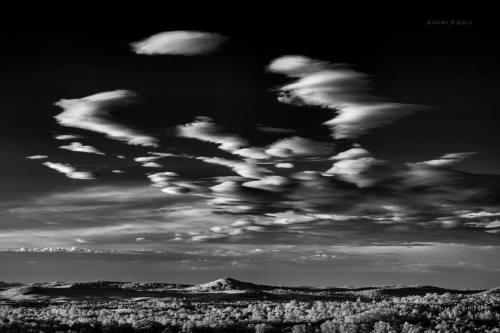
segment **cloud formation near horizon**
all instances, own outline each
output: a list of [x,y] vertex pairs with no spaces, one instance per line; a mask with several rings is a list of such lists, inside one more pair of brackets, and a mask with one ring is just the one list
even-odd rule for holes
[[[101,133],[110,138],[137,146],[110,153],[113,158],[103,157],[99,168],[118,181],[131,181],[118,186],[80,187],[73,191],[59,191],[9,210],[12,215],[42,221],[41,236],[53,239],[59,237],[70,243],[89,243],[101,246],[132,244],[163,247],[167,244],[251,244],[263,247],[277,244],[295,246],[314,244],[321,247],[338,245],[369,246],[392,243],[451,242],[498,245],[500,207],[496,203],[498,199],[498,178],[458,171],[454,165],[471,156],[471,152],[450,153],[428,160],[409,163],[396,163],[380,158],[357,143],[349,147],[335,139],[353,139],[412,112],[416,106],[386,102],[368,92],[368,76],[347,67],[300,56],[285,56],[271,62],[268,71],[285,75],[296,80],[279,88],[281,102],[332,109],[336,116],[325,123],[330,129],[334,140],[321,133],[288,128],[288,124],[272,123],[277,127],[252,124],[246,135],[221,127],[208,117],[197,117],[194,121],[164,129],[173,137],[170,144],[151,152],[149,147],[159,147],[158,138],[118,122],[112,116],[117,107],[125,106],[135,99],[135,93],[127,90],[108,91],[77,99],[63,99],[56,104],[64,110],[55,117],[60,125]],[[143,54],[205,54],[215,47],[213,34],[198,35],[185,32],[170,32],[153,36],[134,45],[136,52]],[[95,179],[95,173],[78,170],[70,164],[44,162],[45,166],[74,179]],[[61,149],[105,155],[94,147],[72,141]],[[70,134],[55,135],[56,140],[74,140],[80,136]],[[187,146],[189,139],[198,140],[207,144]],[[476,232],[477,238],[468,238],[470,231]],[[211,144],[219,149],[203,150]],[[252,137],[253,130],[261,133]]]
[[331,128],[333,138],[338,139],[352,139],[365,134],[374,128],[383,126],[415,111],[418,107],[413,105],[385,102],[368,92],[368,80],[366,75],[340,65],[316,60],[302,56],[283,56],[272,61],[267,68],[270,72],[286,75],[297,80],[279,88],[279,101],[284,103],[301,104],[328,108],[336,111],[337,115],[332,119],[324,123]]
[[131,43],[132,50],[137,54],[152,55],[182,55],[189,56],[207,54],[213,51],[223,43],[227,39],[220,34],[197,31],[168,31],[153,35],[143,40]]
[[134,129],[118,123],[113,120],[110,116],[109,108],[123,105],[127,105],[136,98],[136,94],[130,91],[124,90],[116,90],[96,94],[77,99],[62,99],[55,104],[63,109],[63,112],[55,116],[58,123],[64,126],[78,128],[100,133],[104,134],[109,137],[116,140],[124,141],[132,145],[156,147],[158,139],[142,133]]

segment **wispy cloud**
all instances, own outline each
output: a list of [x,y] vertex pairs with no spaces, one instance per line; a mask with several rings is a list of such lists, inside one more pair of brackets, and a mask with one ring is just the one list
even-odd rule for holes
[[284,191],[284,187],[291,183],[288,179],[284,177],[276,175],[271,175],[258,180],[249,181],[242,184],[242,186],[248,187],[274,192],[279,192]]
[[61,134],[63,135],[58,135],[54,137],[57,140],[67,140],[82,139],[83,137],[84,136],[69,134]]
[[214,124],[210,118],[206,117],[199,117],[196,121],[183,125],[177,126],[178,134],[181,137],[189,138],[218,144],[220,149],[227,151],[233,151],[248,145],[247,140],[236,135],[227,134],[222,132],[220,128]]
[[333,175],[344,181],[355,184],[360,188],[372,186],[382,179],[384,178],[383,167],[386,163],[385,161],[372,157],[368,151],[362,148],[356,147],[340,153],[330,159],[337,161],[325,172],[324,175]]
[[328,155],[332,153],[334,148],[334,145],[330,143],[321,143],[316,141],[296,136],[294,137],[288,138],[280,140],[270,145],[265,151],[268,155],[276,157],[284,157],[282,158],[301,156],[315,156]]
[[42,159],[46,159],[49,157],[46,155],[33,155],[25,157],[28,159],[35,160]]
[[92,95],[78,99],[63,99],[54,104],[64,109],[63,112],[54,117],[61,125],[70,127],[79,128],[104,134],[113,139],[124,141],[132,145],[148,146],[157,147],[157,139],[151,136],[142,133],[134,129],[113,121],[109,113],[109,108],[121,105],[126,105],[135,99],[136,94],[130,91],[124,90],[115,90]]
[[160,187],[165,187],[169,184],[170,180],[178,178],[179,176],[177,173],[173,172],[161,172],[157,173],[154,173],[147,176],[150,180],[151,181],[153,186]]
[[419,162],[418,163],[423,165],[441,167],[448,167],[458,163],[475,154],[475,152],[461,152],[459,153],[454,153],[446,154],[438,158],[438,159]]
[[87,145],[84,145],[79,142],[73,142],[68,145],[64,145],[59,147],[59,148],[76,152],[91,153],[100,155],[104,155],[106,154],[102,152],[95,148],[95,147]]
[[74,179],[84,180],[88,180],[95,179],[96,177],[95,173],[84,171],[77,171],[76,168],[68,164],[59,163],[53,162],[45,162],[42,164],[61,173],[65,175],[66,177]]
[[206,117],[199,117],[196,121],[177,127],[179,136],[218,144],[220,149],[231,153],[238,156],[252,160],[268,160],[274,158],[284,158],[314,156],[326,155],[333,153],[334,143],[329,143],[319,142],[305,138],[296,136],[279,140],[266,147],[251,147],[247,140],[237,135],[224,133],[221,128],[214,124],[210,118]]
[[257,165],[241,161],[231,160],[222,158],[214,157],[198,157],[196,158],[206,163],[221,165],[232,169],[236,173],[241,176],[247,178],[259,179],[264,177],[271,172],[267,169]]
[[142,164],[143,167],[152,168],[159,168],[163,167],[162,165],[156,162],[146,162]]
[[286,75],[298,79],[294,82],[280,87],[279,101],[286,103],[303,104],[328,108],[336,111],[338,115],[324,124],[331,128],[333,137],[337,139],[351,139],[363,135],[372,129],[392,122],[403,116],[407,115],[416,110],[418,106],[385,102],[368,92],[368,81],[366,75],[348,68],[344,65],[332,64],[302,56],[284,56],[271,62],[267,69],[272,72]]
[[298,130],[287,128],[278,127],[270,126],[257,126],[256,129],[257,130],[261,132],[276,134],[287,134],[296,132]]
[[212,52],[223,43],[226,39],[225,37],[216,33],[203,32],[199,31],[168,31],[153,35],[143,40],[132,43],[131,46],[133,51],[138,54],[151,55],[182,55],[189,56],[206,54]]

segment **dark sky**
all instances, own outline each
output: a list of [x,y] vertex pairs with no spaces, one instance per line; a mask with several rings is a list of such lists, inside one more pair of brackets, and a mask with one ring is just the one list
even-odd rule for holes
[[[98,279],[201,281],[228,275],[259,282],[300,285],[436,284],[467,288],[495,286],[500,276],[499,256],[500,208],[500,173],[498,97],[500,84],[499,49],[493,21],[476,15],[381,15],[373,16],[295,14],[234,16],[196,17],[185,14],[136,18],[142,14],[68,16],[55,20],[18,20],[2,23],[0,33],[0,222],[1,266],[0,280],[75,280]],[[158,47],[149,36],[175,31],[163,38],[171,44]],[[155,50],[143,53],[130,46],[140,40]]]

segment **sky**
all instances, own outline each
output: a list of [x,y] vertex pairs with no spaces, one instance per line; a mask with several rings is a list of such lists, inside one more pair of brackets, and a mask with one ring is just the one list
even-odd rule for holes
[[151,19],[144,23],[119,15],[113,18],[77,19],[2,23],[0,34],[0,152],[0,280],[26,282],[56,280],[114,280],[198,283],[226,276],[259,283],[318,286],[428,284],[458,288],[492,288],[500,282],[500,134],[498,127],[499,52],[491,21],[473,16],[419,16],[319,19],[307,24],[293,17],[269,20],[198,20],[188,15],[167,19]]

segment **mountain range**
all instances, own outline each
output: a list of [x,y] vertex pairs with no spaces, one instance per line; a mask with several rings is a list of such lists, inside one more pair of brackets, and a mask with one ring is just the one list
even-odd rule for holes
[[325,288],[303,287],[285,287],[256,284],[226,277],[211,282],[193,285],[187,284],[152,282],[129,282],[107,281],[77,282],[49,282],[25,284],[0,282],[0,300],[9,301],[63,301],[85,297],[90,298],[105,299],[114,297],[130,299],[148,297],[179,297],[188,298],[213,297],[254,298],[270,299],[275,298],[296,298],[303,299],[307,298],[322,299],[348,299],[353,298],[378,299],[386,297],[418,295],[424,295],[429,293],[442,294],[448,293],[453,294],[474,294],[489,293],[500,294],[500,288],[489,290],[461,290],[449,289],[432,286],[385,286],[354,288]]

